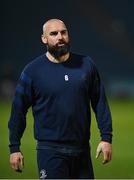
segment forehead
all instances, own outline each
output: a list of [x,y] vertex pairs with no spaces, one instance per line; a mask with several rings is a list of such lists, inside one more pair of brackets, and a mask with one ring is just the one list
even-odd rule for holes
[[48,22],[48,24],[46,24],[46,33],[48,33],[54,31],[58,31],[67,30],[67,29],[65,25],[62,21],[55,21],[51,22]]

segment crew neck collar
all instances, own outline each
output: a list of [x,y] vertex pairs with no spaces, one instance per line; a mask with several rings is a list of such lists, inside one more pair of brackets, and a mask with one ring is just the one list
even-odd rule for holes
[[69,51],[69,57],[64,61],[59,62],[55,62],[49,59],[47,55],[47,51],[45,54],[45,56],[50,63],[55,64],[62,64],[66,63],[70,60],[71,54]]

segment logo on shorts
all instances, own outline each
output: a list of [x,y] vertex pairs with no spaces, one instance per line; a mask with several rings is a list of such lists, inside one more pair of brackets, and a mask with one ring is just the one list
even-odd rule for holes
[[43,179],[47,177],[46,170],[42,169],[40,172],[40,179]]

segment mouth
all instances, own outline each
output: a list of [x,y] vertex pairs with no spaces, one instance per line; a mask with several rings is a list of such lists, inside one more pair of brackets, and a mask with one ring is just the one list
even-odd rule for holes
[[65,43],[58,43],[57,45],[60,47],[65,45]]
[[59,41],[57,44],[57,46],[62,47],[60,46],[65,46],[67,44],[63,41]]
[[58,47],[62,47],[66,45],[66,43],[60,42],[59,44],[58,42],[56,46]]

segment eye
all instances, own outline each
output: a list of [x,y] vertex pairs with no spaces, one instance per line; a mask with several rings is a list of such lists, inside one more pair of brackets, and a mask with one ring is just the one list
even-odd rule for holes
[[59,33],[56,31],[52,31],[54,32],[50,32],[51,37],[52,36],[55,36]]
[[63,35],[67,33],[67,30],[62,30],[61,33]]

